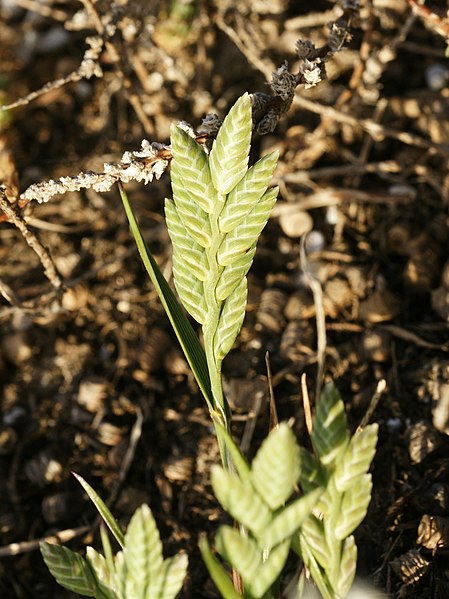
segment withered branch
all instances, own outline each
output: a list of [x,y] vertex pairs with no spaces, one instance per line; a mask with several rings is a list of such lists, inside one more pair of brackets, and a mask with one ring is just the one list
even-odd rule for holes
[[[326,78],[326,62],[343,47],[350,35],[349,30],[352,17],[358,10],[358,0],[341,0],[340,4],[343,9],[343,15],[334,22],[330,23],[328,41],[324,46],[317,48],[309,41],[298,40],[296,47],[297,56],[302,60],[298,73],[291,73],[286,62],[273,73],[270,84],[271,94],[257,92],[250,95],[253,109],[253,131],[261,136],[273,132],[280,118],[290,109],[295,95],[296,88],[301,85],[307,88],[314,86]],[[140,150],[124,153],[120,161],[116,163],[105,163],[103,171],[99,173],[89,172],[33,184],[20,195],[18,205],[22,208],[32,200],[40,203],[49,201],[54,195],[89,188],[102,192],[108,191],[118,180],[124,183],[134,180],[146,183],[159,178],[167,167],[172,157],[170,146],[143,140]],[[216,135],[222,122],[215,114],[209,114],[203,121],[198,130],[186,123],[182,124],[196,140],[207,148]],[[92,50],[96,49],[98,55],[101,48],[91,45]],[[100,37],[88,39],[102,41]],[[10,108],[19,104],[15,102]]]
[[53,90],[61,87],[71,82],[79,81],[82,79],[89,79],[95,76],[100,78],[103,74],[99,62],[99,57],[103,49],[103,41],[99,36],[86,37],[86,42],[88,47],[78,68],[66,76],[47,83],[39,89],[9,104],[0,106],[0,111],[10,110],[27,104],[39,97]]
[[16,212],[16,208],[9,203],[3,186],[0,184],[0,208],[5,214],[10,222],[14,224],[19,230],[30,247],[37,255],[43,267],[46,276],[55,289],[59,291],[62,287],[62,281],[57,271],[52,258],[48,251],[43,245],[35,234],[30,230],[22,217]]

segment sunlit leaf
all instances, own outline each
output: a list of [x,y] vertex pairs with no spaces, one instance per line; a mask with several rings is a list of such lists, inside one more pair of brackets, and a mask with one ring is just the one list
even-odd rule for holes
[[273,549],[271,549],[267,559],[261,566],[256,575],[252,577],[248,577],[248,585],[253,596],[257,598],[261,598],[275,582],[279,577],[287,559],[290,547],[290,538]]
[[340,563],[339,574],[336,589],[339,596],[343,597],[347,596],[353,584],[356,572],[357,560],[357,547],[353,536],[346,538],[342,548],[342,558]]
[[159,574],[157,588],[158,589],[154,591],[150,589],[147,593],[146,599],[174,599],[181,590],[187,573],[188,562],[188,558],[186,554],[178,554],[178,555],[165,559]]
[[215,541],[217,549],[221,556],[250,583],[257,574],[262,564],[262,552],[255,542],[251,538],[243,536],[239,531],[228,526],[221,526],[217,534]]
[[251,472],[251,481],[258,492],[271,509],[275,510],[284,504],[291,495],[299,477],[300,469],[299,448],[295,437],[289,426],[285,423],[281,423],[278,429],[271,432],[262,444],[252,463]]
[[215,495],[225,510],[229,512],[237,521],[253,532],[256,536],[262,533],[266,528],[271,519],[271,511],[258,495],[249,483],[241,480],[236,476],[218,466],[213,466],[211,473],[211,481]]
[[73,474],[82,486],[92,502],[93,502],[97,510],[100,514],[111,532],[114,536],[121,547],[124,548],[124,535],[109,509],[103,501],[90,485],[79,475],[75,473]]
[[344,493],[343,500],[341,505],[339,522],[336,524],[334,532],[337,539],[343,540],[353,532],[365,518],[371,498],[372,484],[372,479],[370,474],[365,474],[357,480],[357,481],[348,491]]
[[351,488],[358,478],[367,472],[369,469],[375,453],[378,433],[378,424],[371,424],[361,431],[353,435],[346,451],[342,459],[337,465],[334,477],[337,490],[343,492]]
[[57,582],[66,589],[84,596],[90,597],[94,597],[97,587],[95,577],[89,565],[81,556],[65,547],[44,542],[40,542],[40,549],[44,560],[51,573]]
[[[96,579],[97,587],[101,588],[103,595],[109,599],[115,599],[116,595],[114,591],[115,583],[114,576],[114,572],[109,570],[108,565],[105,558],[94,549],[91,547],[86,547],[86,559],[92,570]],[[95,596],[98,596],[96,592]]]
[[203,537],[199,543],[200,550],[204,561],[211,577],[224,599],[241,599],[241,595],[236,591],[230,578],[218,560],[214,556],[205,537]]
[[322,492],[322,489],[316,489],[303,497],[295,501],[282,510],[265,528],[258,536],[259,545],[272,547],[290,537],[300,528],[303,522],[309,515],[316,504]]
[[323,389],[320,400],[317,407],[313,423],[312,442],[322,464],[329,466],[334,465],[344,452],[349,441],[349,435],[347,427],[347,421],[343,403],[333,383],[328,383]]

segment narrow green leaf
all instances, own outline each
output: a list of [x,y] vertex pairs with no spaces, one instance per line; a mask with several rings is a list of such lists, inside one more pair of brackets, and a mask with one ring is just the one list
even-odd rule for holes
[[230,110],[221,126],[209,156],[209,163],[212,181],[216,190],[221,194],[228,194],[244,176],[247,170],[252,127],[250,96],[246,93],[241,96]]
[[127,599],[126,594],[127,569],[124,557],[123,551],[119,551],[115,556],[114,560],[115,570],[114,578],[115,582],[115,588],[119,599]]
[[252,595],[257,598],[261,598],[276,581],[278,579],[285,564],[290,550],[290,539],[288,539],[271,550],[266,561],[262,565],[256,575],[252,577],[248,576],[248,581],[244,576],[244,580],[248,585]]
[[302,560],[310,572],[314,582],[318,588],[321,594],[323,599],[335,599],[335,594],[325,572],[320,567],[312,553],[308,544],[307,539],[300,531],[298,536],[293,538],[292,547]]
[[104,553],[104,558],[106,561],[106,567],[111,577],[111,581],[113,581],[113,575],[115,570],[114,561],[114,557],[106,525],[102,522],[100,526],[100,536],[103,549]]
[[250,468],[247,462],[234,441],[226,429],[220,424],[216,424],[216,427],[220,432],[225,442],[231,458],[231,460],[239,476],[242,481],[250,481]]
[[308,517],[315,506],[323,490],[319,488],[298,499],[282,510],[263,531],[262,530],[258,537],[259,546],[264,546],[272,547],[293,535],[301,526],[304,520]]
[[348,447],[340,462],[338,463],[334,474],[335,484],[338,491],[343,492],[351,488],[358,478],[368,471],[375,453],[378,433],[378,424],[371,424],[361,431],[353,435],[351,439]]
[[244,277],[233,292],[224,303],[217,328],[216,337],[215,355],[218,360],[223,360],[225,356],[229,353],[242,326],[245,315],[245,311],[247,296],[247,281]]
[[116,595],[114,591],[115,584],[114,577],[114,572],[109,570],[109,568],[105,558],[94,549],[89,546],[86,549],[86,560],[90,566],[96,579],[96,585],[99,590],[95,594],[96,599],[116,599]]
[[94,597],[97,587],[95,577],[89,565],[81,556],[65,547],[52,544],[42,541],[40,544],[41,553],[46,564],[58,584],[71,591],[87,597]]
[[273,511],[284,505],[291,495],[299,477],[300,469],[299,448],[295,437],[289,426],[285,423],[281,423],[277,429],[271,432],[261,445],[252,463],[251,472],[251,480],[258,493]]
[[338,580],[336,582],[335,586],[338,596],[343,597],[347,596],[352,586],[356,574],[357,558],[357,547],[353,536],[349,536],[344,542],[342,550],[342,558],[339,570]]
[[182,348],[210,410],[214,410],[214,403],[205,353],[193,329],[178,302],[175,296],[156,263],[143,237],[123,186],[119,186],[120,194],[141,258],[162,303]]
[[279,187],[268,189],[259,202],[245,218],[242,223],[232,230],[224,239],[219,249],[217,256],[220,265],[226,266],[241,258],[242,255],[250,249],[259,237],[261,232],[265,226],[277,198]]
[[139,581],[126,569],[124,572],[126,573],[126,579],[125,594],[124,599],[130,599],[128,598],[137,599],[146,599],[145,594],[145,589],[141,585]]
[[310,550],[321,567],[325,569],[329,569],[329,563],[330,551],[326,539],[324,526],[322,520],[320,520],[312,514],[304,520],[301,530],[301,534],[307,541]]
[[349,441],[349,435],[347,427],[347,421],[343,403],[333,383],[328,383],[324,388],[319,402],[317,408],[313,424],[312,441],[314,447],[322,463],[326,466],[333,467],[344,452]]
[[356,529],[366,516],[367,510],[371,499],[372,483],[371,474],[365,474],[357,480],[357,482],[344,494],[339,514],[340,516],[339,520],[335,527],[334,534],[337,539],[342,540],[348,536]]
[[215,541],[216,547],[221,556],[237,571],[244,577],[245,583],[250,585],[252,580],[257,576],[262,564],[262,552],[251,538],[243,536],[239,531],[228,526],[221,526],[216,536]]
[[141,595],[143,598],[153,588],[161,572],[163,562],[162,545],[157,527],[149,507],[144,503],[134,514],[128,527],[125,537],[125,548],[124,553],[127,569],[131,576],[138,582]]
[[211,577],[224,599],[241,599],[241,595],[236,591],[229,576],[220,563],[214,556],[208,543],[207,539],[204,537],[200,539],[199,545],[202,556]]
[[220,228],[223,233],[228,233],[241,223],[258,202],[266,191],[274,172],[279,155],[279,151],[274,151],[256,162],[247,172],[243,178],[234,189],[230,193],[225,206],[220,216],[219,222]]
[[171,174],[180,177],[184,189],[191,199],[203,210],[209,213],[212,212],[217,194],[212,182],[207,156],[205,152],[196,141],[177,125],[172,125],[171,130],[171,145],[173,154],[173,158],[171,166]]
[[188,558],[186,554],[179,554],[164,561],[158,579],[158,588],[154,590],[150,589],[148,590],[146,599],[174,599],[181,589],[183,585],[187,572],[188,562]]
[[236,476],[225,470],[219,466],[213,465],[211,472],[211,481],[215,495],[222,506],[228,512],[239,522],[248,529],[253,532],[256,537],[263,533],[271,519],[271,512],[268,507],[257,494],[249,483],[242,481]]
[[102,517],[104,521],[119,544],[123,549],[124,545],[124,536],[121,530],[109,509],[103,501],[90,485],[79,475],[73,472],[72,473],[78,481],[80,483]]
[[300,474],[299,483],[304,493],[307,493],[319,487],[325,487],[327,483],[327,477],[324,469],[314,455],[302,447],[299,448],[300,462]]

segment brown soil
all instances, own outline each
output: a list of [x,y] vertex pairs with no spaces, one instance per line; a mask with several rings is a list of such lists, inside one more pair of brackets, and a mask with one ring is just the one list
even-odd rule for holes
[[[445,56],[447,29],[445,2],[432,3],[433,18],[402,0],[366,2],[352,26],[353,39],[328,64],[328,79],[309,91],[299,86],[294,104],[272,134],[254,139],[253,159],[274,147],[281,151],[275,178],[281,189],[279,203],[263,234],[249,278],[248,315],[235,348],[225,362],[226,385],[235,416],[235,439],[248,441],[251,457],[270,427],[265,356],[269,352],[279,419],[292,419],[300,441],[307,442],[300,382],[305,372],[312,397],[317,369],[316,311],[325,313],[327,337],[325,375],[334,380],[344,399],[352,431],[371,405],[379,380],[387,383],[371,420],[380,423],[380,439],[373,469],[374,489],[369,514],[357,532],[359,574],[392,597],[448,598],[449,457],[448,248],[449,68]],[[14,543],[31,542],[63,530],[76,529],[67,546],[82,551],[86,544],[99,545],[95,511],[70,473],[78,472],[96,488],[124,527],[137,506],[147,501],[159,524],[166,556],[183,549],[190,557],[189,575],[181,597],[218,597],[196,548],[200,533],[212,534],[224,518],[210,490],[209,470],[219,459],[209,417],[164,312],[141,264],[116,189],[104,195],[90,190],[56,196],[43,205],[32,202],[17,210],[52,257],[57,274],[46,277],[41,260],[12,222],[0,222],[0,552],[0,596],[4,599],[73,597],[54,582],[34,546],[21,546],[17,556]],[[287,60],[296,73],[295,40],[301,37],[321,45],[327,40],[330,3],[265,1],[233,3],[219,2],[105,2],[96,3],[97,15],[119,25],[100,59],[104,77],[63,84],[8,114],[8,122],[0,125],[0,176],[13,199],[17,180],[20,193],[32,183],[89,170],[101,171],[104,162],[118,160],[125,150],[138,150],[142,137],[167,144],[170,123],[183,119],[198,127],[207,112],[224,113],[242,92],[267,91],[266,75]],[[86,47],[85,38],[95,32],[95,21],[63,27],[82,6],[70,1],[46,3],[21,0],[0,5],[0,103],[10,102],[78,68]],[[169,174],[150,184],[128,184],[127,190],[149,244],[165,273],[170,273],[170,246],[163,219],[163,199],[170,195]],[[301,263],[299,234],[309,228],[307,263]],[[307,276],[319,280],[323,300],[312,296]],[[298,229],[290,230],[294,217],[282,215],[287,206],[298,219]],[[65,290],[54,289],[58,275]]]

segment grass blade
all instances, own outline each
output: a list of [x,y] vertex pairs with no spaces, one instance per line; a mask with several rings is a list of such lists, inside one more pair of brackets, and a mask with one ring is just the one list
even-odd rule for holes
[[124,536],[116,521],[107,506],[94,490],[80,475],[73,473],[73,474],[82,486],[89,497],[104,520],[104,521],[119,544],[123,548],[125,544]]
[[214,406],[205,354],[199,340],[179,303],[167,282],[162,274],[143,237],[128,198],[121,184],[119,184],[119,189],[124,208],[143,263],[158,294],[191,368],[210,410],[214,410]]

